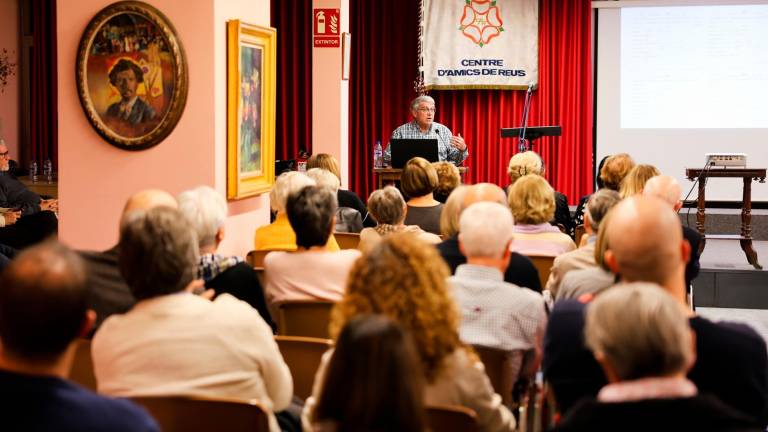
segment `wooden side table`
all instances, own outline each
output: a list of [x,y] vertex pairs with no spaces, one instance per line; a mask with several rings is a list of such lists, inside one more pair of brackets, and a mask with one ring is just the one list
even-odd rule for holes
[[[400,180],[403,169],[399,168],[386,167],[384,168],[374,168],[373,172],[377,179],[378,190],[382,188],[387,184],[394,183]],[[462,176],[466,173],[469,168],[462,166],[458,167],[459,171]]]
[[48,196],[58,199],[58,180],[55,175],[52,182],[48,183],[44,176],[40,175],[39,174],[37,182],[33,182],[28,176],[19,177],[18,180],[22,183],[31,191],[39,195]]
[[[686,177],[692,181],[699,177],[697,212],[697,230],[702,235],[702,239],[699,252],[703,252],[707,238],[720,239],[738,239],[749,263],[757,269],[762,269],[752,243],[751,220],[751,184],[754,179],[761,183],[765,183],[766,173],[766,168],[718,168],[709,169],[697,168],[686,168]],[[706,178],[743,178],[743,192],[741,217],[742,222],[740,235],[705,235],[705,211],[706,205],[705,194]]]

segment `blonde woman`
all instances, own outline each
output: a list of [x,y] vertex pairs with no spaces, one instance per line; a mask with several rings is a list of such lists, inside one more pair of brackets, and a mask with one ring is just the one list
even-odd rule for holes
[[629,154],[625,153],[621,153],[608,157],[600,170],[599,175],[604,187],[618,192],[623,180],[629,172],[636,164]]
[[[374,227],[377,223],[369,215],[365,204],[357,194],[350,190],[339,188],[337,192],[338,203],[339,207],[347,207],[352,208],[360,212],[363,222],[363,227]],[[314,168],[321,168],[333,173],[341,182],[341,174],[338,162],[333,155],[323,153],[319,153],[311,156],[307,161],[307,170]]]
[[553,217],[555,210],[554,191],[544,178],[538,175],[525,175],[519,179],[510,187],[508,201],[515,220],[515,239],[512,245],[512,250],[525,255],[536,255],[557,256],[563,253],[576,249],[576,245],[571,238],[549,223]]
[[624,178],[621,183],[619,192],[622,199],[634,195],[640,194],[642,193],[646,183],[652,178],[661,175],[660,171],[652,165],[641,164],[633,167]]
[[461,181],[460,172],[457,166],[449,162],[441,161],[439,162],[433,162],[432,165],[436,170],[438,177],[438,185],[434,192],[434,199],[445,204],[451,192],[461,185]]
[[[331,334],[336,339],[347,322],[362,314],[382,314],[400,324],[414,339],[426,384],[425,401],[426,405],[444,404],[461,405],[476,411],[480,431],[513,431],[517,423],[508,409],[501,402],[501,397],[495,393],[480,361],[472,351],[461,343],[458,332],[459,312],[447,285],[448,269],[439,256],[435,248],[407,234],[394,234],[384,239],[355,263],[350,276],[345,297],[332,311]],[[326,353],[316,376],[312,397],[308,399],[304,409],[305,431],[314,410],[317,398],[323,391],[322,386],[331,354]]]

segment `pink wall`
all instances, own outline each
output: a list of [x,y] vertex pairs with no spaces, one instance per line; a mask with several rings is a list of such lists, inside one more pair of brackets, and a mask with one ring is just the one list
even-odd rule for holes
[[[172,21],[185,48],[188,64],[190,86],[185,111],[174,131],[161,143],[149,150],[134,152],[120,150],[108,144],[97,135],[83,114],[76,91],[74,71],[77,44],[90,18],[112,0],[80,0],[77,7],[63,7],[67,1],[59,0],[58,16],[59,132],[59,155],[60,239],[77,248],[104,249],[117,242],[117,225],[122,207],[127,197],[136,191],[147,188],[160,188],[175,194],[201,184],[209,185],[224,193],[226,185],[226,23],[224,19],[233,14],[258,19],[257,24],[269,24],[269,0],[199,0],[180,2],[173,0],[152,0],[152,4]],[[230,217],[227,223],[227,238],[221,249],[222,253],[246,254],[252,245],[252,235],[257,225],[268,223],[268,197],[263,196],[230,204]]]
[[[0,95],[0,136],[6,143],[13,159],[19,160],[18,146],[19,134],[19,84],[17,67],[16,74],[8,80],[8,84]],[[18,64],[19,42],[18,11],[18,0],[0,0],[0,53],[3,48],[8,49],[10,60]]]

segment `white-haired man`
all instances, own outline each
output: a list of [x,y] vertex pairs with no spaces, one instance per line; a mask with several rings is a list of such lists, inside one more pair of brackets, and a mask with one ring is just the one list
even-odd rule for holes
[[197,279],[203,279],[206,288],[214,290],[216,295],[228,293],[248,303],[257,310],[266,323],[275,331],[277,327],[268,310],[262,286],[254,269],[237,256],[226,256],[215,253],[224,238],[227,206],[223,196],[209,186],[201,186],[181,193],[177,198],[179,209],[189,221],[196,231],[199,245],[200,258],[197,267]]
[[509,209],[499,203],[489,202],[480,202],[471,205],[462,212],[460,219],[459,245],[468,262],[457,267],[456,274],[449,279],[462,313],[460,336],[465,343],[504,350],[518,353],[517,359],[521,361],[523,352],[533,350],[540,359],[541,341],[546,324],[546,315],[543,298],[539,293],[504,282],[504,274],[511,256],[510,246],[513,240],[513,218]]
[[[454,136],[449,128],[437,122],[433,122],[436,110],[434,98],[423,94],[412,100],[410,106],[410,111],[414,121],[399,126],[392,132],[391,139],[437,139],[439,160],[451,162],[457,165],[464,161],[468,156],[468,150],[467,145],[461,135]],[[384,156],[385,161],[391,161],[391,147],[387,146]]]

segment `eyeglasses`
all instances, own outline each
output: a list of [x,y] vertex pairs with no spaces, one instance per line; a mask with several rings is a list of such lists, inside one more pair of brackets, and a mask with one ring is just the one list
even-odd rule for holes
[[430,112],[435,114],[436,110],[433,106],[432,108],[422,107],[423,108],[418,108],[417,111],[424,113]]
[[8,157],[9,155],[9,151],[7,151],[3,153],[0,153],[0,157]]

